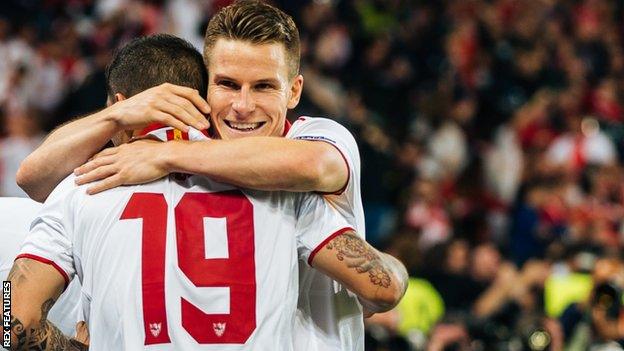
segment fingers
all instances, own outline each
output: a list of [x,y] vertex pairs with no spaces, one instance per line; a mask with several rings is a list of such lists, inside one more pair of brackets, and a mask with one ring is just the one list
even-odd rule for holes
[[187,133],[189,129],[188,125],[176,117],[180,115],[173,112],[166,113],[164,112],[158,112],[153,115],[158,121],[158,122],[174,128],[180,130]]
[[90,341],[90,337],[87,324],[83,321],[77,323],[76,328],[76,336],[74,339],[86,345],[88,345]]
[[122,127],[126,129],[136,129],[154,122],[160,123],[183,131],[188,133],[188,125],[200,130],[207,129],[210,124],[206,117],[210,112],[210,108],[208,104],[199,94],[197,90],[186,87],[165,83],[142,92],[128,99],[123,103],[118,105],[118,110],[116,114],[123,117],[119,118]]
[[96,181],[104,179],[113,175],[117,173],[117,168],[112,165],[105,165],[107,166],[102,166],[95,169],[75,179],[76,185],[82,185]]
[[93,195],[109,189],[111,189],[123,185],[123,182],[119,174],[115,174],[110,177],[106,178],[101,181],[96,183],[92,186],[87,189],[87,195]]
[[206,118],[190,101],[182,97],[175,95],[171,95],[167,97],[167,101],[177,108],[183,111],[183,114],[179,114],[179,119],[188,125],[192,126],[198,130],[207,129],[209,126],[208,120]]
[[194,89],[186,87],[165,83],[169,89],[177,95],[182,96],[195,105],[195,107],[205,114],[209,114],[211,111],[210,107],[204,98],[200,96],[198,91]]
[[112,154],[104,156],[96,157],[100,154],[98,154],[88,162],[74,170],[74,173],[77,177],[88,173],[99,167],[112,164],[114,160],[111,158]]
[[119,148],[117,147],[110,147],[108,148],[107,148],[94,155],[90,160],[93,160],[99,158],[116,154]]

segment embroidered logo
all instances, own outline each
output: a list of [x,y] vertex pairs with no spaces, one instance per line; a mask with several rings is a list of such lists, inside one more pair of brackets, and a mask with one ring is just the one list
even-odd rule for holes
[[226,323],[224,322],[222,323],[213,323],[213,329],[215,333],[218,337],[220,337],[224,334],[226,327]]
[[156,337],[161,333],[161,323],[150,323],[149,326],[150,331],[153,336]]

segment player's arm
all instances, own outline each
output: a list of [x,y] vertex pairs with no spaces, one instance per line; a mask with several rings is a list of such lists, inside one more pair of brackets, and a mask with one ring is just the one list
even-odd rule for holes
[[374,313],[387,311],[396,306],[404,294],[408,283],[408,275],[406,269],[402,263],[390,255],[378,251],[352,231],[348,231],[333,238],[310,258],[310,264],[315,268],[344,285],[351,291],[357,295],[364,308]]
[[76,170],[76,174],[80,175],[78,185],[103,180],[88,188],[88,192],[92,194],[122,185],[145,183],[175,172],[203,175],[215,180],[242,187],[260,190],[270,190],[336,192],[344,187],[349,177],[349,169],[340,152],[329,143],[274,137],[251,137],[232,140],[186,141],[172,141],[161,144],[138,142],[104,150],[98,154],[90,161]]
[[185,130],[190,126],[200,129],[206,128],[209,124],[200,111],[209,114],[210,108],[196,90],[169,84],[163,84],[126,99],[118,93],[118,102],[101,111],[66,124],[54,130],[38,148],[22,162],[16,177],[17,182],[28,195],[39,202],[43,202],[55,187],[77,167],[83,164],[103,147],[114,136],[121,131],[138,129],[155,122]]
[[43,202],[60,181],[72,172],[74,168],[83,163],[90,157],[101,149],[112,137],[118,130],[117,124],[108,115],[108,111],[104,110],[91,115],[68,123],[54,130],[39,147],[22,162],[16,176],[17,184],[34,200]]
[[216,140],[205,142],[177,142],[164,145],[170,151],[165,153],[165,168],[170,172],[185,172],[207,176],[215,180],[243,187],[261,190],[280,190],[304,192],[310,191],[327,192],[336,192],[343,188],[348,180],[348,167],[340,152],[333,146],[325,142],[299,140],[277,137],[251,137],[232,140]]
[[61,274],[50,265],[26,258],[16,259],[8,278],[11,282],[12,289],[11,310],[11,350],[88,350],[87,346],[62,334],[62,332],[47,320],[47,315],[50,310],[62,292],[66,281]]

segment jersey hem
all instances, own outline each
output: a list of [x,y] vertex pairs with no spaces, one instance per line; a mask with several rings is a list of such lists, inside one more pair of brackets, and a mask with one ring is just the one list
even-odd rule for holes
[[31,254],[20,254],[14,259],[16,260],[21,258],[25,258],[30,259],[46,264],[50,265],[58,271],[64,279],[65,281],[65,285],[64,289],[66,289],[69,284],[70,279],[68,275],[61,267],[51,260],[45,258],[37,255]]
[[308,261],[308,265],[312,266],[312,262],[314,258],[320,249],[324,247],[328,242],[332,240],[339,235],[343,234],[345,232],[350,230],[352,231],[356,231],[351,227],[345,227],[343,228],[338,230],[332,234],[324,240],[318,245],[316,247],[311,253],[308,258],[307,263]]

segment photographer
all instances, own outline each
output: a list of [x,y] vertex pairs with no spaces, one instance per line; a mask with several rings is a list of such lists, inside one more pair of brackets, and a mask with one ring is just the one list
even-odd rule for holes
[[592,278],[594,285],[591,295],[587,302],[570,305],[560,317],[566,331],[567,346],[571,349],[597,349],[622,350],[624,343],[624,311],[622,307],[622,290],[624,286],[624,265],[619,257],[612,256],[598,259],[592,272]]

